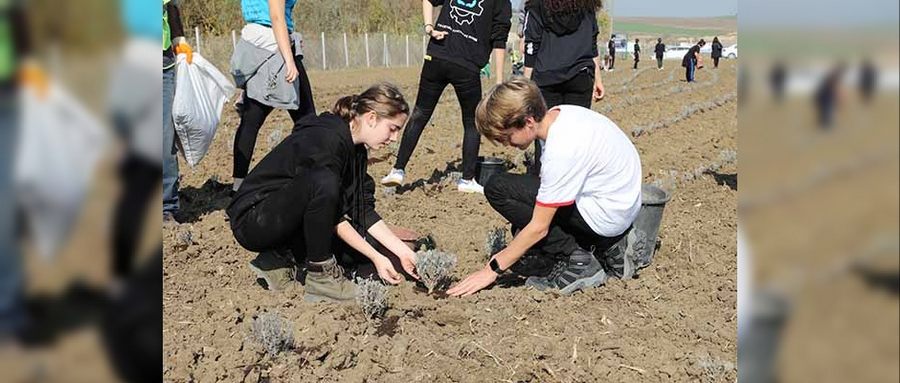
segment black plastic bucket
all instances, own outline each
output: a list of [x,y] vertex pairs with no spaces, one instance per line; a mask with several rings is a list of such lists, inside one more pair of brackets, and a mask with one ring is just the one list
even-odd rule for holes
[[478,159],[476,171],[476,179],[481,186],[486,186],[488,181],[493,175],[498,174],[506,173],[507,169],[506,162],[501,159],[493,157],[479,157]]

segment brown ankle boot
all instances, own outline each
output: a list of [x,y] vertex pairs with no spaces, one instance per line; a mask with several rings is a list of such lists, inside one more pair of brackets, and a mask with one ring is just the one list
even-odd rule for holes
[[309,262],[307,271],[305,294],[304,299],[311,302],[326,301],[350,301],[355,299],[357,290],[355,283],[345,278],[343,268],[337,264],[335,257],[331,257],[329,260],[322,262]]

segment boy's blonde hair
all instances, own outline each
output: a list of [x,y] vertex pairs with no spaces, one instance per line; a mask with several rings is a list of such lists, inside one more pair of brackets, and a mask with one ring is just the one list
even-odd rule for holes
[[533,81],[523,77],[516,77],[503,83],[494,86],[479,104],[476,110],[476,127],[483,136],[493,143],[505,143],[514,130],[524,128],[527,117],[533,117],[535,121],[540,122],[546,114],[547,107],[538,87]]

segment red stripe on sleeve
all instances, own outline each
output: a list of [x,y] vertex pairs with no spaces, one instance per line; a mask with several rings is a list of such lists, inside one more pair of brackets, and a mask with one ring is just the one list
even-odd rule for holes
[[536,201],[536,205],[538,206],[547,207],[560,207],[567,206],[571,205],[575,203],[575,200],[570,201],[555,203],[544,203],[540,201]]

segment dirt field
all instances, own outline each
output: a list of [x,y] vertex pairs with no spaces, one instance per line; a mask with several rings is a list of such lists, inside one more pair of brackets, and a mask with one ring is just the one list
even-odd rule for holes
[[[239,247],[232,236],[224,212],[231,183],[231,145],[238,118],[229,106],[209,155],[193,170],[182,164],[182,204],[186,222],[175,228],[164,229],[164,380],[172,382],[306,381],[377,382],[416,381],[445,382],[531,381],[538,382],[734,381],[736,372],[736,162],[722,159],[724,154],[737,149],[735,62],[725,60],[718,70],[700,69],[696,85],[683,83],[683,69],[673,60],[663,72],[648,67],[637,72],[627,69],[603,74],[609,96],[593,106],[617,122],[626,133],[640,127],[646,132],[633,140],[641,153],[645,182],[663,180],[675,193],[665,212],[660,234],[661,244],[654,263],[633,281],[611,280],[606,286],[564,297],[523,288],[512,279],[465,299],[437,299],[418,291],[410,281],[392,289],[386,324],[367,322],[357,305],[306,304],[301,284],[285,292],[263,290],[246,264],[256,255]],[[461,195],[446,183],[427,182],[460,167],[462,130],[456,96],[448,88],[407,169],[407,182],[426,180],[421,187],[387,196],[379,185],[377,208],[386,221],[434,235],[440,249],[458,254],[457,279],[485,265],[484,241],[490,229],[504,225],[481,195]],[[411,104],[415,99],[419,68],[311,73],[317,109],[327,109],[340,96],[360,91],[373,82],[387,79],[399,85]],[[293,323],[296,348],[273,359],[262,356],[262,348],[250,340],[250,323],[262,312],[274,312]],[[292,127],[286,113],[275,112],[261,131],[254,160],[258,161]],[[481,153],[510,160],[523,172],[520,152],[483,143]],[[368,171],[378,180],[394,162],[387,150],[369,155],[377,160]],[[178,247],[178,237],[190,231],[191,244]],[[701,172],[713,164],[718,171]]]

